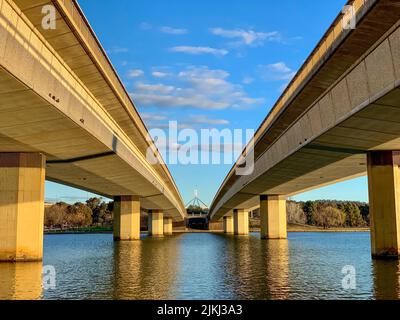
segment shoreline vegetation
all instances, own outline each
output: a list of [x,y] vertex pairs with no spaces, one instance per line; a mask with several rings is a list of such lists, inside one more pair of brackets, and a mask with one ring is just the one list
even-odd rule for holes
[[[287,214],[288,232],[365,232],[369,230],[370,221],[369,216],[369,205],[363,202],[345,201],[324,200],[301,202],[287,200]],[[113,212],[114,202],[104,202],[101,198],[92,198],[83,203],[79,202],[74,204],[69,204],[62,202],[47,205],[45,209],[45,234],[108,233],[112,232],[113,228]],[[259,231],[260,227],[260,214],[258,209],[250,212],[249,227],[250,231]],[[174,229],[178,232],[198,232],[195,230],[186,229],[184,223],[174,223]],[[221,222],[211,224],[209,232],[220,232],[223,227]],[[192,208],[188,208],[188,212],[200,212],[207,215],[208,211],[198,207]],[[147,218],[142,214],[141,219],[142,232],[147,230]]]
[[[326,229],[320,227],[298,224],[288,224],[287,229],[288,233],[304,233],[308,232],[313,233],[317,232],[328,233],[333,233],[362,232],[369,232],[371,228],[367,227],[341,227]],[[45,235],[76,234],[111,234],[113,231],[112,227],[85,227],[81,228],[77,228],[63,229],[49,229],[45,230]],[[178,229],[174,229],[174,233],[178,234],[183,233],[223,233],[223,230],[204,230],[184,229],[180,228]],[[250,228],[250,232],[259,232],[260,228],[256,227]],[[142,231],[142,233],[147,233],[146,231]]]
[[[371,228],[367,227],[337,227],[326,229],[322,227],[313,226],[300,224],[288,224],[287,227],[287,231],[290,233],[294,233],[315,232],[330,233],[334,233],[339,232],[337,233],[358,232],[369,232]],[[258,228],[251,228],[250,232],[258,232],[261,230]]]

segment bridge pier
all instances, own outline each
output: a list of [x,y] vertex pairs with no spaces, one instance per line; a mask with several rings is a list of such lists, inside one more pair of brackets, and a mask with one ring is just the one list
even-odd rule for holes
[[173,219],[169,217],[165,217],[163,223],[163,231],[164,235],[169,236],[173,235]]
[[163,237],[164,235],[164,221],[163,214],[164,213],[159,210],[150,210],[148,216],[148,229],[149,235],[153,236],[154,237]]
[[114,198],[114,226],[113,230],[114,234],[114,240],[119,241],[140,240],[140,202],[139,197],[135,196],[120,196]]
[[234,230],[234,234],[237,235],[248,235],[249,233],[249,215],[247,211],[243,209],[234,209],[233,214]]
[[261,238],[264,239],[287,239],[287,229],[286,206],[286,199],[281,196],[273,196],[261,195],[260,198]]
[[0,153],[0,261],[41,261],[43,256],[44,207],[45,168],[46,164],[45,155],[38,153]]
[[368,153],[368,174],[369,196],[371,227],[371,249],[373,258],[393,258],[398,259],[400,255],[400,171],[399,167],[400,163],[400,151],[376,151]]
[[223,221],[223,223],[224,233],[229,234],[233,234],[234,232],[234,224],[233,217],[231,216],[224,216]]

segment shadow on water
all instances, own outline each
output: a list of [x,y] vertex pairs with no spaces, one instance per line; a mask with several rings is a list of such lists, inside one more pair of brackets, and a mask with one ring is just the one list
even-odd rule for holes
[[378,300],[400,300],[400,262],[396,260],[374,260],[372,264],[373,275],[374,281],[374,298]]

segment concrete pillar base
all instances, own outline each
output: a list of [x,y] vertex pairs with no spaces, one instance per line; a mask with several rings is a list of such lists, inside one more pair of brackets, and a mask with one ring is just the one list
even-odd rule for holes
[[120,196],[114,198],[114,241],[125,241],[140,240],[140,202],[139,197],[135,196]]
[[172,236],[173,234],[173,219],[168,217],[166,218],[164,218],[164,220],[163,231],[165,236]]
[[234,224],[233,217],[231,216],[225,216],[223,219],[223,221],[224,233],[229,234],[233,234],[234,232]]
[[45,156],[39,153],[0,153],[0,261],[18,262],[23,261],[31,262],[36,261],[41,261],[43,256],[44,209],[45,168],[46,164]]
[[235,209],[233,214],[234,228],[234,234],[237,235],[248,235],[249,233],[249,216],[248,212],[243,209]]
[[148,230],[149,234],[153,237],[163,237],[164,235],[164,221],[163,214],[161,211],[157,210],[150,210],[148,216]]
[[287,228],[286,205],[286,199],[281,196],[271,196],[261,195],[260,198],[260,213],[261,239],[287,239]]
[[400,255],[400,171],[399,167],[400,163],[400,151],[376,151],[368,153],[368,173],[369,195],[370,209],[371,231],[371,254],[374,259],[399,259]]

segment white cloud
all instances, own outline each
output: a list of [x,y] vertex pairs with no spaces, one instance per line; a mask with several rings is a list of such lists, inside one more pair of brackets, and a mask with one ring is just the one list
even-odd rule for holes
[[160,31],[167,34],[177,35],[181,35],[189,33],[187,29],[183,29],[175,28],[167,26],[164,26],[160,28]]
[[140,77],[144,75],[144,71],[140,69],[131,69],[133,70],[129,70],[127,74],[128,78],[135,78]]
[[154,71],[153,73],[152,71],[152,76],[156,78],[163,78],[168,77],[169,74],[165,72],[158,71]]
[[176,52],[189,54],[196,55],[209,54],[217,56],[223,56],[228,55],[229,51],[225,49],[218,49],[209,47],[205,47],[197,46],[199,47],[193,46],[177,46],[169,49],[171,50],[169,51]]
[[188,128],[195,129],[214,128],[217,126],[229,125],[230,121],[223,119],[215,119],[211,118],[206,115],[191,115],[185,118],[181,121],[168,117],[165,113],[161,114],[157,113],[141,113],[142,119],[146,122],[149,127],[153,128],[164,129],[168,129],[170,125],[168,121],[176,121],[177,123],[178,129],[184,129]]
[[246,76],[246,77],[243,78],[242,83],[245,84],[249,84],[253,83],[254,79],[251,77]]
[[265,99],[249,97],[241,85],[232,83],[228,79],[230,74],[224,70],[214,69],[210,69],[207,67],[201,67],[189,66],[179,72],[172,74],[168,79],[170,83],[166,84],[153,84],[138,82],[135,84],[134,91],[131,93],[132,97],[138,105],[163,108],[177,108],[189,107],[198,109],[213,110],[221,110],[231,108],[243,109],[263,103]]
[[129,52],[129,49],[128,48],[120,47],[114,47],[105,51],[108,52],[106,53],[113,54],[125,53]]
[[210,30],[212,34],[226,38],[233,39],[237,39],[238,41],[232,44],[239,45],[256,46],[264,44],[267,41],[280,41],[281,37],[279,32],[275,31],[271,32],[257,32],[253,30],[233,29],[214,28]]
[[283,62],[279,62],[277,63],[266,65],[262,65],[258,67],[259,71],[260,72],[263,79],[267,81],[289,81],[295,76],[296,72],[289,67]]
[[142,22],[142,24],[141,22],[139,26],[140,28],[140,29],[144,30],[148,30],[152,29],[152,25],[151,24],[146,22]]
[[155,121],[160,121],[167,120],[167,116],[157,113],[141,113],[141,118],[145,121],[150,121],[148,122]]
[[286,74],[292,72],[292,70],[283,62],[279,62],[277,63],[268,65],[268,69],[269,68],[274,71],[277,72]]
[[222,119],[212,119],[205,115],[191,115],[189,118],[190,122],[194,124],[198,124],[215,125],[228,125],[230,122],[228,120]]
[[156,92],[164,94],[167,94],[175,90],[176,89],[172,86],[170,86],[162,84],[146,84],[138,82],[135,87],[139,90],[145,92]]

